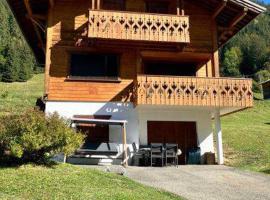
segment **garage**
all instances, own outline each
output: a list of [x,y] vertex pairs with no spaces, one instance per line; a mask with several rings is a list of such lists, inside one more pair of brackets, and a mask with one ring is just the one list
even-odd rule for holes
[[186,156],[188,149],[194,148],[198,147],[196,122],[185,122],[165,121],[148,121],[147,124],[148,140],[148,144],[155,143],[171,143],[178,144],[178,148],[180,148],[182,152],[182,154],[179,158],[179,164],[186,164],[187,162],[187,156]]

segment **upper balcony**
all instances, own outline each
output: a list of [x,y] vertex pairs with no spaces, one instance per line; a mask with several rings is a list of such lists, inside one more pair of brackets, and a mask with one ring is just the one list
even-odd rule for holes
[[141,41],[156,42],[179,43],[190,43],[189,24],[189,17],[187,16],[164,14],[159,14],[141,13],[121,11],[95,10],[89,10],[89,22],[88,37],[91,38],[109,39],[118,40],[126,40]]
[[189,106],[211,107],[226,108],[236,108],[235,110],[251,107],[253,106],[253,102],[252,83],[251,79],[221,78],[186,77],[166,76],[138,75],[136,83],[135,82],[136,94],[135,103],[138,105],[166,105]]

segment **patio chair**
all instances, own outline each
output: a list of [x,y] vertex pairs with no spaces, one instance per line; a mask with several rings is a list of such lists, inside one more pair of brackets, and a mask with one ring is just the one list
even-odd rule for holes
[[163,144],[159,143],[151,143],[151,168],[153,165],[153,160],[156,159],[154,160],[160,159],[161,161],[161,165],[163,168],[164,162],[164,151]]
[[165,146],[165,153],[166,167],[168,164],[168,158],[172,159],[174,164],[175,164],[176,167],[178,164],[178,157],[177,153],[178,149],[178,145],[176,144],[172,144],[166,143]]
[[145,154],[144,156],[145,152],[144,151],[140,151],[137,147],[135,143],[132,143],[133,149],[133,162],[132,164],[136,166],[139,166],[140,164],[140,160],[144,160],[143,161],[145,165]]

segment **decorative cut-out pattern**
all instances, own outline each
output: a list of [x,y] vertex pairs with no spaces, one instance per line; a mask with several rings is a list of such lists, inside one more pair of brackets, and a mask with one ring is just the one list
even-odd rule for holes
[[160,14],[136,13],[130,12],[108,11],[90,10],[89,17],[89,25],[88,36],[91,38],[119,39],[124,40],[154,41],[167,42],[175,42],[188,43],[190,42],[189,29],[189,17],[187,16],[168,15]]
[[139,75],[136,82],[135,87],[137,91],[136,95],[137,104],[164,105],[181,105],[204,106],[231,107],[251,107],[253,104],[252,81],[249,79],[216,78],[185,77],[159,76]]

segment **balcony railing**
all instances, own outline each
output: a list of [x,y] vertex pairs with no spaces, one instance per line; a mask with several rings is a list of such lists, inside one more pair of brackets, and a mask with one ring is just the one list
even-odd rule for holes
[[89,25],[88,36],[91,38],[116,39],[123,40],[150,41],[167,42],[186,43],[190,43],[189,26],[189,17],[187,16],[168,15],[160,14],[137,13],[131,12],[112,11],[98,10],[90,10],[89,17]]
[[152,105],[173,105],[202,106],[225,107],[237,107],[241,108],[252,107],[253,105],[252,80],[248,79],[220,78],[211,78],[189,77],[160,76],[159,76],[139,75],[135,84],[136,92],[136,96],[135,100],[137,105],[143,104]]

